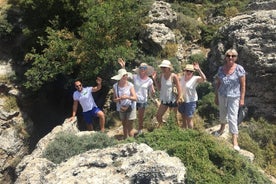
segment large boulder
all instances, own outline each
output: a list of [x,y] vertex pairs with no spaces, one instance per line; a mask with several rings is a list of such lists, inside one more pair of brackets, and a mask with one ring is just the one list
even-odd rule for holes
[[185,179],[186,170],[180,159],[176,157],[170,157],[165,151],[155,151],[145,144],[130,143],[126,144],[121,144],[101,150],[97,149],[88,151],[70,158],[59,164],[56,164],[48,160],[41,155],[49,143],[55,138],[56,134],[62,131],[70,132],[77,135],[92,134],[95,132],[81,132],[77,129],[77,125],[76,121],[72,122],[65,121],[62,125],[56,127],[47,135],[39,141],[35,150],[29,155],[25,156],[16,168],[16,174],[18,177],[15,183],[18,184],[24,183],[33,184],[42,183],[40,184],[69,183],[79,183],[115,184],[120,183],[124,184],[137,183],[177,183],[184,183]]
[[[246,99],[246,103],[249,107],[249,115],[257,118],[262,117],[275,120],[276,118],[276,98],[275,94],[276,86],[276,43],[276,27],[275,23],[276,17],[276,10],[261,10],[254,12],[237,16],[231,19],[229,23],[221,28],[218,33],[222,36],[220,40],[212,44],[211,49],[209,53],[208,58],[211,73],[214,76],[219,66],[223,64],[224,60],[223,60],[225,51],[230,48],[234,48],[239,52],[238,63],[244,67],[247,73]],[[275,0],[271,5],[275,6],[276,2]]]

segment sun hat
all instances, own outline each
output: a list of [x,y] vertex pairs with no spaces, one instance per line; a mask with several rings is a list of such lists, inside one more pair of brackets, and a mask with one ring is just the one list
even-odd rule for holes
[[147,75],[150,76],[153,74],[154,70],[154,68],[146,63],[141,63],[139,67],[137,67],[134,69],[132,70],[136,73],[139,73],[140,69],[142,68],[146,69]]
[[164,67],[172,69],[172,66],[170,61],[168,60],[163,60],[159,66],[160,67]]
[[110,78],[116,80],[121,80],[122,77],[127,74],[129,76],[127,77],[132,77],[132,73],[128,72],[124,69],[120,69],[119,71],[118,69],[118,74]]
[[185,72],[185,70],[192,71],[194,72],[195,70],[193,65],[191,64],[187,64],[184,69]]

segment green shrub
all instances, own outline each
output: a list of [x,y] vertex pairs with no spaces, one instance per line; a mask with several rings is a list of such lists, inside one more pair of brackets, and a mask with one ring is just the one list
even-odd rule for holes
[[93,149],[100,149],[108,147],[116,144],[116,143],[115,139],[111,138],[109,138],[106,134],[100,133],[96,133],[91,135],[77,136],[73,134],[62,132],[57,135],[53,141],[49,143],[49,144],[43,153],[43,157],[44,157],[53,162],[58,164],[67,159],[73,156],[84,152]]
[[226,17],[230,18],[231,17],[235,17],[239,12],[239,10],[235,7],[229,7],[225,8],[225,13]]
[[137,137],[136,141],[139,143],[145,143],[156,150],[166,150],[169,155],[176,156],[181,159],[181,160],[187,169],[187,174],[185,183],[211,183],[271,183],[268,179],[259,172],[257,168],[246,159],[227,147],[222,145],[223,143],[218,142],[217,139],[203,131],[189,130],[183,130],[175,126],[174,119],[171,113],[166,123],[161,129],[156,129],[150,133],[145,133]]
[[269,124],[265,119],[261,118],[257,120],[252,119],[243,126],[241,126],[240,131],[240,144],[243,148],[244,147],[255,155],[255,163],[257,164],[269,173],[275,177],[276,177],[276,168],[275,164],[276,160],[276,156],[275,152],[276,148],[276,126],[272,124]]
[[2,3],[2,7],[0,9],[0,36],[1,40],[4,40],[8,37],[12,35],[11,34],[13,29],[13,27],[11,23],[9,23],[8,18],[8,12],[10,8],[10,5],[6,5],[5,3]]
[[206,127],[209,127],[214,125],[218,123],[218,117],[219,111],[218,113],[218,108],[215,104],[214,102],[215,94],[212,92],[209,93],[201,98],[198,102],[198,107],[197,109],[200,116],[204,119],[207,124],[206,123]]

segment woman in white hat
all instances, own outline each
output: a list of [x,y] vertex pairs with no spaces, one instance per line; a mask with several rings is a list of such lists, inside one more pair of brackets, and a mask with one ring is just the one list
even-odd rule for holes
[[[183,70],[184,71],[184,75],[180,77],[180,84],[183,96],[184,102],[183,102],[179,105],[178,110],[181,113],[182,117],[182,128],[186,129],[188,128],[192,128],[194,127],[192,119],[194,113],[196,109],[196,103],[198,99],[196,88],[199,83],[206,81],[206,77],[205,75],[200,68],[198,63],[197,62],[192,64],[187,64]],[[194,73],[196,71],[198,72],[200,76],[195,76]]]
[[128,80],[129,75],[131,78],[132,74],[128,72],[124,69],[120,69],[119,71],[118,69],[118,74],[110,78],[118,81],[113,86],[113,101],[116,102],[116,109],[119,113],[120,118],[122,122],[123,128],[124,138],[131,137],[135,136],[134,135],[133,122],[136,118],[136,102],[137,98],[136,93],[134,89],[134,85],[130,82]]
[[[172,66],[170,61],[168,60],[163,60],[161,64],[159,66],[161,69],[162,73],[160,77],[157,77],[156,72],[154,72],[152,76],[154,80],[155,84],[157,88],[160,92],[160,103],[156,116],[159,125],[162,125],[163,121],[163,116],[167,110],[169,108],[174,110],[176,115],[177,111],[177,106],[181,99],[181,89],[180,87],[178,75],[172,72],[173,67]],[[174,95],[173,90],[174,86],[176,87],[177,91],[177,96]]]
[[[145,109],[147,106],[148,98],[149,94],[151,96],[155,92],[153,84],[153,80],[149,77],[154,72],[154,68],[145,63],[141,63],[139,67],[132,70],[136,73],[132,75],[132,77],[135,91],[137,95],[137,102],[136,106],[138,111],[138,123],[139,125],[138,130],[138,134],[141,134],[143,129],[143,125]],[[125,68],[125,62],[122,58],[118,58],[118,63],[123,67],[121,68]]]

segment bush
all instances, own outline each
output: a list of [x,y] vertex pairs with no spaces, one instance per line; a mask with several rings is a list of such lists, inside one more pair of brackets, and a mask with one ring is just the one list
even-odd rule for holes
[[[215,96],[214,92],[210,91],[210,84],[206,83],[204,84],[199,86],[198,89],[198,93],[199,97],[198,106],[197,111],[198,109],[198,114],[206,121],[207,125],[206,125],[207,127],[212,126],[218,123],[218,119],[219,113],[217,105],[216,106],[214,102]],[[202,99],[201,97],[202,95]],[[207,93],[208,92],[210,93]]]
[[13,28],[12,24],[8,22],[8,12],[10,8],[10,5],[3,5],[5,3],[2,3],[2,6],[0,9],[0,36],[1,40],[5,40],[6,39],[10,36],[11,36],[11,35]]
[[222,145],[212,136],[203,131],[187,130],[184,131],[176,126],[174,122],[170,122],[174,119],[170,117],[163,128],[157,129],[150,133],[145,133],[137,137],[137,142],[147,144],[155,150],[166,150],[169,155],[176,156],[181,159],[181,160],[187,169],[187,174],[185,183],[225,183],[270,183],[270,181],[266,178],[251,164],[247,160],[228,148]]
[[92,149],[100,149],[108,147],[116,144],[116,143],[115,139],[111,138],[109,138],[106,134],[100,133],[96,133],[92,135],[77,136],[69,133],[62,132],[57,135],[53,141],[49,143],[49,144],[43,153],[43,157],[44,157],[53,162],[57,164],[58,164],[67,159],[75,155],[77,155]]
[[276,157],[275,151],[276,149],[276,126],[268,123],[268,122],[261,118],[257,120],[252,119],[240,128],[240,144],[242,147],[246,147],[247,150],[255,154],[255,162],[261,167],[269,173],[275,177],[276,177],[276,165],[275,167]]

